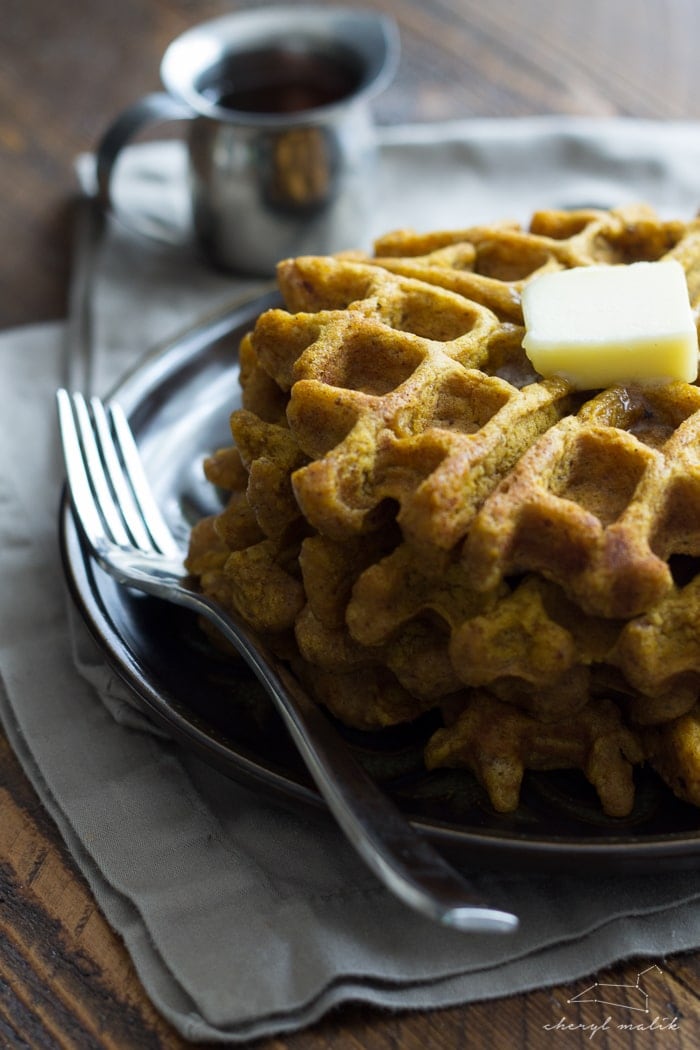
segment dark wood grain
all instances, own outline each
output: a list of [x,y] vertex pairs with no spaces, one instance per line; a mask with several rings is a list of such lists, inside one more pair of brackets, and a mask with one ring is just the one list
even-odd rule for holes
[[[402,28],[402,62],[395,82],[376,102],[377,119],[384,123],[477,116],[513,116],[542,113],[693,119],[700,117],[700,79],[696,58],[700,27],[700,4],[691,0],[384,0],[366,4],[393,14]],[[4,0],[0,18],[0,327],[65,316],[70,259],[75,155],[93,147],[102,129],[124,105],[157,86],[159,58],[168,41],[192,23],[245,5],[219,0]],[[57,1048],[181,1048],[185,1045],[157,1014],[144,993],[122,943],[106,923],[52,823],[27,782],[4,737],[0,737],[0,1047]],[[578,1050],[593,1046],[629,1050],[687,1050],[700,1044],[700,952],[660,959],[632,960],[589,978],[633,986],[638,972],[654,962],[661,970],[650,979],[653,1012],[678,1021],[663,1031],[590,1030],[606,1016],[594,1005],[567,1002],[591,981],[436,1012],[391,1014],[358,1006],[339,1009],[309,1030],[257,1043],[259,1050],[384,1050],[399,1046],[407,1050],[492,1050],[493,1046]],[[552,1029],[563,1016],[570,1029]]]

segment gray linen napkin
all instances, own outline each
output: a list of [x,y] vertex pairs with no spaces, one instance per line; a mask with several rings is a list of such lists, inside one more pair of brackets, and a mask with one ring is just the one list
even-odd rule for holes
[[[4,454],[0,462],[0,672],[0,715],[24,767],[55,819],[107,917],[123,937],[153,1003],[184,1036],[193,1040],[243,1041],[307,1025],[338,1003],[356,999],[393,1008],[431,1008],[572,981],[618,959],[642,954],[659,963],[666,953],[700,946],[700,880],[691,872],[620,878],[505,872],[480,876],[491,900],[517,911],[523,924],[514,937],[466,936],[439,928],[409,913],[378,886],[325,814],[288,809],[228,780],[165,738],[133,711],[128,692],[107,668],[66,601],[55,535],[60,478],[52,393],[65,377],[65,329],[55,324],[17,330],[0,336],[0,408]],[[530,122],[476,122],[385,131],[379,227],[460,225],[508,214],[522,219],[537,206],[648,200],[662,211],[688,217],[696,207],[694,176],[700,168],[700,129],[694,125],[545,120]],[[100,393],[151,344],[165,339],[204,312],[249,291],[250,285],[207,273],[189,251],[137,243],[111,225],[94,270],[95,387]],[[124,194],[137,204],[153,181],[167,183],[177,197],[179,150],[166,146],[135,149],[125,162]]]

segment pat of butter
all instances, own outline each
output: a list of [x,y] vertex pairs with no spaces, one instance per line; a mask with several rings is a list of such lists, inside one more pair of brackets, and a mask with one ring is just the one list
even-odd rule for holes
[[545,274],[533,279],[523,290],[522,301],[526,330],[523,346],[534,368],[544,377],[562,376],[581,389],[597,389],[617,384],[679,380],[694,382],[698,373],[698,340],[683,267],[674,260],[623,265],[579,267]]

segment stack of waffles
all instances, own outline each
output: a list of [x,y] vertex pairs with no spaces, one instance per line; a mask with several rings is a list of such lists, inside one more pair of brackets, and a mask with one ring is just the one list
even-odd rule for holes
[[347,725],[370,729],[411,721],[429,709],[439,709],[443,721],[424,749],[427,768],[464,767],[478,778],[498,812],[517,808],[523,771],[576,768],[594,785],[606,814],[623,818],[634,806],[634,766],[649,763],[680,797],[700,806],[700,387],[680,382],[577,392],[563,379],[537,376],[523,351],[522,289],[538,274],[563,268],[676,258],[685,270],[692,307],[700,307],[700,222],[663,221],[648,208],[634,206],[613,211],[538,212],[526,229],[513,222],[425,235],[401,230],[377,241],[374,253],[290,259],[279,265],[278,277],[285,308],[265,312],[240,345],[242,407],[231,415],[233,445],[212,455],[205,464],[208,480],[228,493],[224,510],[194,526],[187,566],[204,591],[241,615],[290,664],[311,694]]

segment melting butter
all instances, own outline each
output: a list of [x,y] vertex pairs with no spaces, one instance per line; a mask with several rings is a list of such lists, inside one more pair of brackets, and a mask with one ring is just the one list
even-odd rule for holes
[[579,267],[540,275],[524,287],[522,301],[526,330],[523,346],[534,368],[544,377],[562,376],[581,389],[595,389],[620,384],[681,380],[691,382],[698,376],[698,338],[683,267],[674,260],[623,265]]

